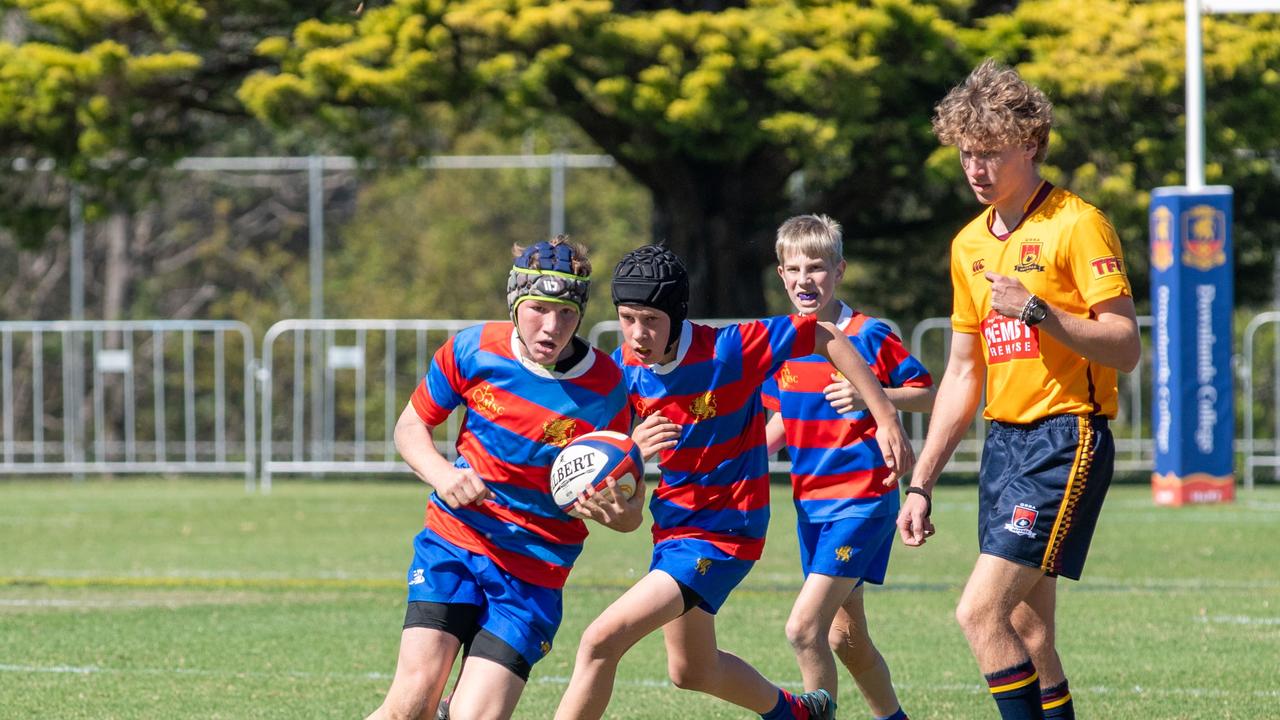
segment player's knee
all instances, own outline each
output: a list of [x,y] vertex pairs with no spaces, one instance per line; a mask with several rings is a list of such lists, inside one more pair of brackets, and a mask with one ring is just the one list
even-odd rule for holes
[[668,658],[668,676],[673,685],[680,689],[694,691],[706,691],[712,686],[712,674],[708,668],[694,664],[683,658]]
[[1033,655],[1044,652],[1052,648],[1054,643],[1053,636],[1042,622],[1021,619],[1015,614],[1013,625],[1016,632],[1023,643]]
[[996,619],[995,610],[993,606],[964,597],[958,605],[955,614],[956,620],[967,635],[985,632]]
[[581,637],[579,649],[579,655],[589,658],[600,659],[615,659],[620,658],[626,649],[625,645],[610,625],[597,621],[590,624]]
[[814,649],[820,645],[821,632],[816,623],[808,618],[794,617],[789,618],[785,627],[786,636],[791,646],[797,651]]
[[854,633],[846,626],[833,626],[828,635],[828,643],[832,651],[849,671],[855,677],[874,666],[879,658],[879,654],[869,636],[864,633]]

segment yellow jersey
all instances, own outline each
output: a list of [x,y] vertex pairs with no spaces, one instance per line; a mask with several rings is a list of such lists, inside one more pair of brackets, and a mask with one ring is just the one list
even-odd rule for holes
[[953,286],[952,328],[957,332],[980,334],[987,366],[985,419],[1025,424],[1053,414],[1104,415],[1114,419],[1117,409],[1117,370],[1088,360],[1039,329],[999,314],[991,308],[991,284],[983,275],[989,271],[1016,278],[1031,292],[1059,310],[1083,318],[1092,317],[1091,307],[1103,301],[1132,294],[1124,267],[1121,246],[1114,228],[1099,210],[1072,193],[1043,181],[1024,208],[1023,220],[1004,237],[991,232],[995,208],[989,208],[959,232],[952,241],[950,268]]

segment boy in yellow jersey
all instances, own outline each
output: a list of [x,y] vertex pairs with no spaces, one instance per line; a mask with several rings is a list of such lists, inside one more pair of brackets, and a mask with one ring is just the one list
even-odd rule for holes
[[1102,213],[1072,193],[1043,181],[1037,169],[1047,150],[1053,108],[1045,95],[1010,69],[988,59],[936,106],[933,128],[941,143],[957,146],[967,182],[986,210],[956,235],[951,246],[954,333],[947,367],[939,386],[927,439],[897,521],[905,545],[921,546],[935,530],[929,519],[932,487],[970,423],[986,385],[985,418],[992,421],[980,468],[979,529],[980,553],[956,614],[1004,720],[1075,717],[1064,671],[1054,645],[1057,575],[1078,580],[1112,472],[1115,447],[1106,422],[1117,410],[1117,371],[1131,371],[1140,359],[1140,343],[1133,301],[1115,231]]

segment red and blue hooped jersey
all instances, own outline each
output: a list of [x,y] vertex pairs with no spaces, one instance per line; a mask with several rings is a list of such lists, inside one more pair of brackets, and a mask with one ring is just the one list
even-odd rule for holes
[[519,579],[545,587],[562,588],[588,532],[584,522],[564,514],[550,496],[549,471],[557,454],[572,438],[599,429],[629,432],[630,413],[619,370],[607,355],[593,347],[579,364],[565,373],[552,373],[521,360],[512,323],[494,322],[460,331],[435,353],[428,372],[412,396],[412,403],[422,421],[432,427],[442,424],[453,410],[463,404],[468,410],[458,433],[456,467],[471,467],[484,481],[493,495],[481,505],[452,509],[433,493],[427,507],[425,525],[453,544],[488,557]]
[[[847,517],[875,517],[898,512],[897,486],[885,487],[882,480],[890,475],[875,439],[876,423],[867,409],[841,415],[835,411],[821,391],[833,382],[834,369],[823,356],[814,355],[786,362],[763,386],[764,405],[783,416],[788,451],[792,462],[793,496],[801,522],[827,522]],[[910,354],[885,322],[856,312],[842,303],[837,327],[845,333],[884,387],[931,387],[932,378],[921,363]]]
[[733,557],[750,561],[760,558],[769,516],[769,473],[764,431],[765,417],[759,390],[765,379],[777,371],[785,359],[813,353],[816,321],[813,317],[785,316],[718,328],[685,322],[675,360],[663,365],[646,365],[624,346],[613,353],[621,368],[632,408],[641,418],[658,413],[683,427],[676,446],[659,454],[661,479],[650,500],[654,542],[688,538],[706,540]]

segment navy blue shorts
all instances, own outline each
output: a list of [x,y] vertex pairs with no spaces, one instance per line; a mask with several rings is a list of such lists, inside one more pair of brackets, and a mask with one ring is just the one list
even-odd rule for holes
[[1041,569],[1050,576],[1060,575],[1079,580],[1098,518],[1112,477],[1114,460],[1114,442],[1105,418],[1057,414],[1026,425],[992,422],[983,453],[980,472],[979,534],[980,552]]

